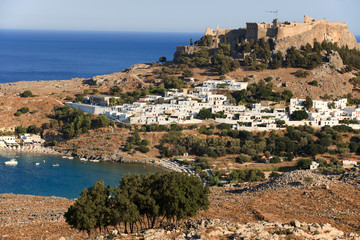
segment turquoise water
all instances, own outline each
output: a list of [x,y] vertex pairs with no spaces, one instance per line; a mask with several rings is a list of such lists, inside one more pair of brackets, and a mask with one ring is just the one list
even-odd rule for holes
[[[159,172],[164,170],[154,166],[142,164],[131,164],[108,162],[88,162],[84,165],[79,159],[63,159],[59,156],[47,155],[5,153],[0,153],[0,193],[27,194],[41,196],[57,196],[69,198],[74,198],[78,197],[84,187],[89,187],[95,184],[98,179],[103,179],[106,185],[117,185],[123,174],[132,174],[137,173],[141,174]],[[18,155],[17,161],[19,162],[17,166],[6,166],[4,162],[16,157]],[[61,166],[55,168],[51,165],[57,163]],[[37,167],[35,163],[41,163]]]

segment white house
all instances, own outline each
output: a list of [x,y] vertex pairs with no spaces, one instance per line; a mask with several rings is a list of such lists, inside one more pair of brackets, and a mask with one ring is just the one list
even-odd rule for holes
[[314,170],[318,169],[319,165],[320,164],[315,161],[312,161],[312,164],[310,166],[310,170]]

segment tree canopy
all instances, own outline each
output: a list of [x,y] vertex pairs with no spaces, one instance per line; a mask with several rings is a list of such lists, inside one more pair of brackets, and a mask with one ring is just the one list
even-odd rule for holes
[[142,175],[124,175],[118,186],[106,188],[103,181],[99,180],[94,186],[88,189],[84,189],[74,205],[72,205],[64,215],[67,223],[79,230],[86,231],[90,234],[93,229],[101,230],[108,226],[113,226],[119,230],[123,225],[123,231],[127,233],[129,229],[132,232],[161,225],[167,223],[177,223],[181,220],[186,218],[195,216],[201,209],[206,210],[209,205],[208,195],[209,191],[208,187],[204,187],[202,183],[198,177],[180,173],[170,172],[172,173],[162,173]]

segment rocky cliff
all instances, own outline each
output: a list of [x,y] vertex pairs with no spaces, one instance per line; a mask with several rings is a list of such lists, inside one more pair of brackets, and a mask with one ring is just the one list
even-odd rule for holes
[[313,43],[315,38],[318,42],[322,42],[324,40],[331,42],[337,42],[339,46],[347,46],[352,49],[353,48],[360,49],[359,43],[357,43],[356,39],[352,33],[345,24],[320,23],[315,25],[309,30],[299,34],[287,37],[285,37],[275,41],[275,51],[280,50],[284,51],[292,46],[299,48],[307,43]]

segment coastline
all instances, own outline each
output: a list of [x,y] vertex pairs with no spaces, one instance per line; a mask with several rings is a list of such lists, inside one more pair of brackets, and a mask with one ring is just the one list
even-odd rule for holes
[[126,154],[114,154],[110,155],[104,154],[78,154],[72,151],[60,150],[56,150],[52,148],[36,146],[37,147],[22,146],[17,147],[19,148],[7,148],[9,147],[0,148],[0,153],[12,153],[33,154],[37,154],[52,155],[74,157],[79,159],[84,158],[87,160],[93,160],[101,162],[113,162],[133,164],[146,164],[153,165],[166,170],[170,171],[179,172],[183,172],[192,174],[191,169],[188,167],[182,166],[168,159],[163,159],[159,160],[149,159],[137,157],[137,158],[130,156]]
[[36,154],[55,155],[62,155],[61,153],[51,148],[49,148],[38,146],[33,147],[33,146],[20,146],[16,148],[10,148],[6,147],[0,148],[0,154],[1,152],[10,153],[25,153]]

